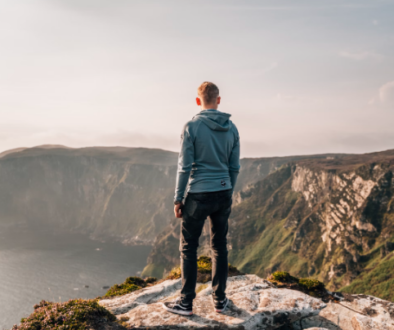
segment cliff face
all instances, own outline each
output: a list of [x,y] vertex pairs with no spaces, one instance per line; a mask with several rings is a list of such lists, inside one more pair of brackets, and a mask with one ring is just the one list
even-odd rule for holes
[[[231,261],[245,271],[253,270],[263,275],[278,269],[289,269],[295,274],[305,276],[314,276],[327,283],[333,289],[338,289],[362,278],[376,267],[384,267],[385,263],[390,262],[394,229],[394,181],[393,177],[394,161],[394,152],[386,152],[368,155],[352,156],[338,160],[324,160],[301,161],[286,166],[255,185],[253,189],[243,196],[240,204],[234,208],[232,220],[231,251]],[[385,286],[393,280],[388,272],[379,284],[380,288],[370,288],[369,292],[387,299],[394,299],[393,294]]]
[[[243,159],[230,224],[229,242],[230,262],[247,272],[264,276],[278,269],[288,270],[298,276],[314,276],[327,283],[331,288],[370,293],[388,299],[394,299],[387,288],[394,283],[390,270],[394,267],[394,240],[393,165],[394,151],[363,155],[325,155],[298,157]],[[138,148],[95,148],[73,149],[61,147],[42,147],[27,149],[19,149],[0,154],[0,226],[32,226],[43,225],[86,233],[97,239],[115,238],[129,244],[154,244],[144,275],[161,276],[179,263],[179,221],[173,218],[172,203],[176,171],[177,154],[161,150]],[[201,239],[200,254],[206,254],[209,250],[207,227]]]
[[[0,226],[33,226],[44,225],[55,228],[63,228],[89,234],[92,238],[105,239],[114,238],[128,244],[151,244],[157,235],[167,228],[173,218],[173,199],[177,162],[177,153],[156,149],[115,147],[100,147],[75,149],[58,146],[42,146],[34,148],[21,148],[7,151],[0,154]],[[241,159],[243,170],[240,175],[238,187],[243,188],[274,171],[279,166],[295,157],[282,158]]]
[[342,159],[344,157],[349,156],[345,154],[323,154],[319,155],[296,156],[280,157],[256,158],[247,158],[241,159],[241,169],[236,186],[235,193],[246,189],[254,184],[259,181],[263,179],[268,175],[274,172],[282,166],[291,162],[306,160]]
[[79,149],[57,148],[33,148],[14,153],[10,153],[0,158],[0,226],[21,225],[31,226],[42,225],[88,233],[93,237],[101,239],[115,237],[128,243],[149,243],[169,223],[172,213],[172,200],[177,154],[161,150],[152,150],[140,148],[91,148]]
[[[315,159],[295,161],[283,166],[260,181],[239,192],[235,197],[236,202],[230,219],[230,232],[229,236],[230,262],[245,272],[265,276],[276,270],[286,270],[296,275],[317,277],[322,281],[328,283],[330,288],[347,290],[346,285],[352,284],[353,292],[363,291],[388,299],[394,299],[390,286],[394,285],[394,277],[389,270],[394,261],[392,250],[394,250],[394,151],[355,156],[346,156],[335,159]],[[167,262],[160,270],[169,268],[177,262],[178,229],[175,224],[173,230],[159,236],[150,257],[147,270],[152,269],[155,262]],[[201,251],[208,251],[207,234],[201,240]]]
[[[232,219],[231,254],[232,262],[243,270],[254,270],[263,275],[278,269],[289,269],[297,275],[314,276],[325,282],[332,288],[338,289],[353,282],[383,261],[380,250],[384,251],[384,257],[390,252],[394,231],[394,211],[391,206],[393,202],[394,184],[393,176],[394,152],[388,152],[374,155],[354,156],[337,160],[302,161],[288,165],[255,185],[253,189],[242,197],[242,201],[234,210]],[[380,295],[388,295],[389,291],[381,289],[372,293]],[[255,263],[258,259],[263,260],[262,264]],[[394,299],[392,295],[384,298]]]

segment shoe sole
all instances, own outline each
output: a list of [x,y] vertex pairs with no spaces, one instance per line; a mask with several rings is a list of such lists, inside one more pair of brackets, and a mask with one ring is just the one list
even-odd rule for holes
[[178,310],[176,311],[164,305],[164,302],[163,305],[162,305],[165,310],[172,313],[181,315],[185,316],[189,316],[193,315],[193,312],[184,311]]
[[227,298],[226,303],[222,309],[219,309],[215,308],[215,310],[217,313],[221,313],[227,308],[229,301]]

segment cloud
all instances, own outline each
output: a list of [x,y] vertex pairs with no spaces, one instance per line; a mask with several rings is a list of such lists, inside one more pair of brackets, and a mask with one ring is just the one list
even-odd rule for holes
[[394,81],[390,81],[380,87],[379,92],[379,99],[382,104],[387,105],[393,105],[394,107]]
[[345,51],[341,51],[339,54],[340,57],[342,57],[358,61],[367,60],[371,59],[372,60],[379,60],[383,59],[383,56],[373,51],[363,51],[357,52]]

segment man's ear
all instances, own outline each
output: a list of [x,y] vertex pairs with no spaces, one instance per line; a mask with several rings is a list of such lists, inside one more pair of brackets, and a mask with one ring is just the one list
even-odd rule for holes
[[196,102],[199,107],[200,105],[201,107],[201,100],[198,96],[196,99]]
[[219,105],[221,101],[221,97],[219,95],[217,98],[217,104]]

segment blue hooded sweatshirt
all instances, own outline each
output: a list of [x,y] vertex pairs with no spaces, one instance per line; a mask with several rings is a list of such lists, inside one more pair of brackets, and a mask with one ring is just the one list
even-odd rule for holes
[[232,189],[234,189],[239,171],[240,167],[240,149],[239,134],[236,127],[229,118],[232,115],[213,109],[210,109],[202,111],[186,124],[181,135],[181,149],[178,160],[178,168],[175,193],[175,201],[182,201],[185,196],[185,191],[193,193],[202,192],[211,192]]

